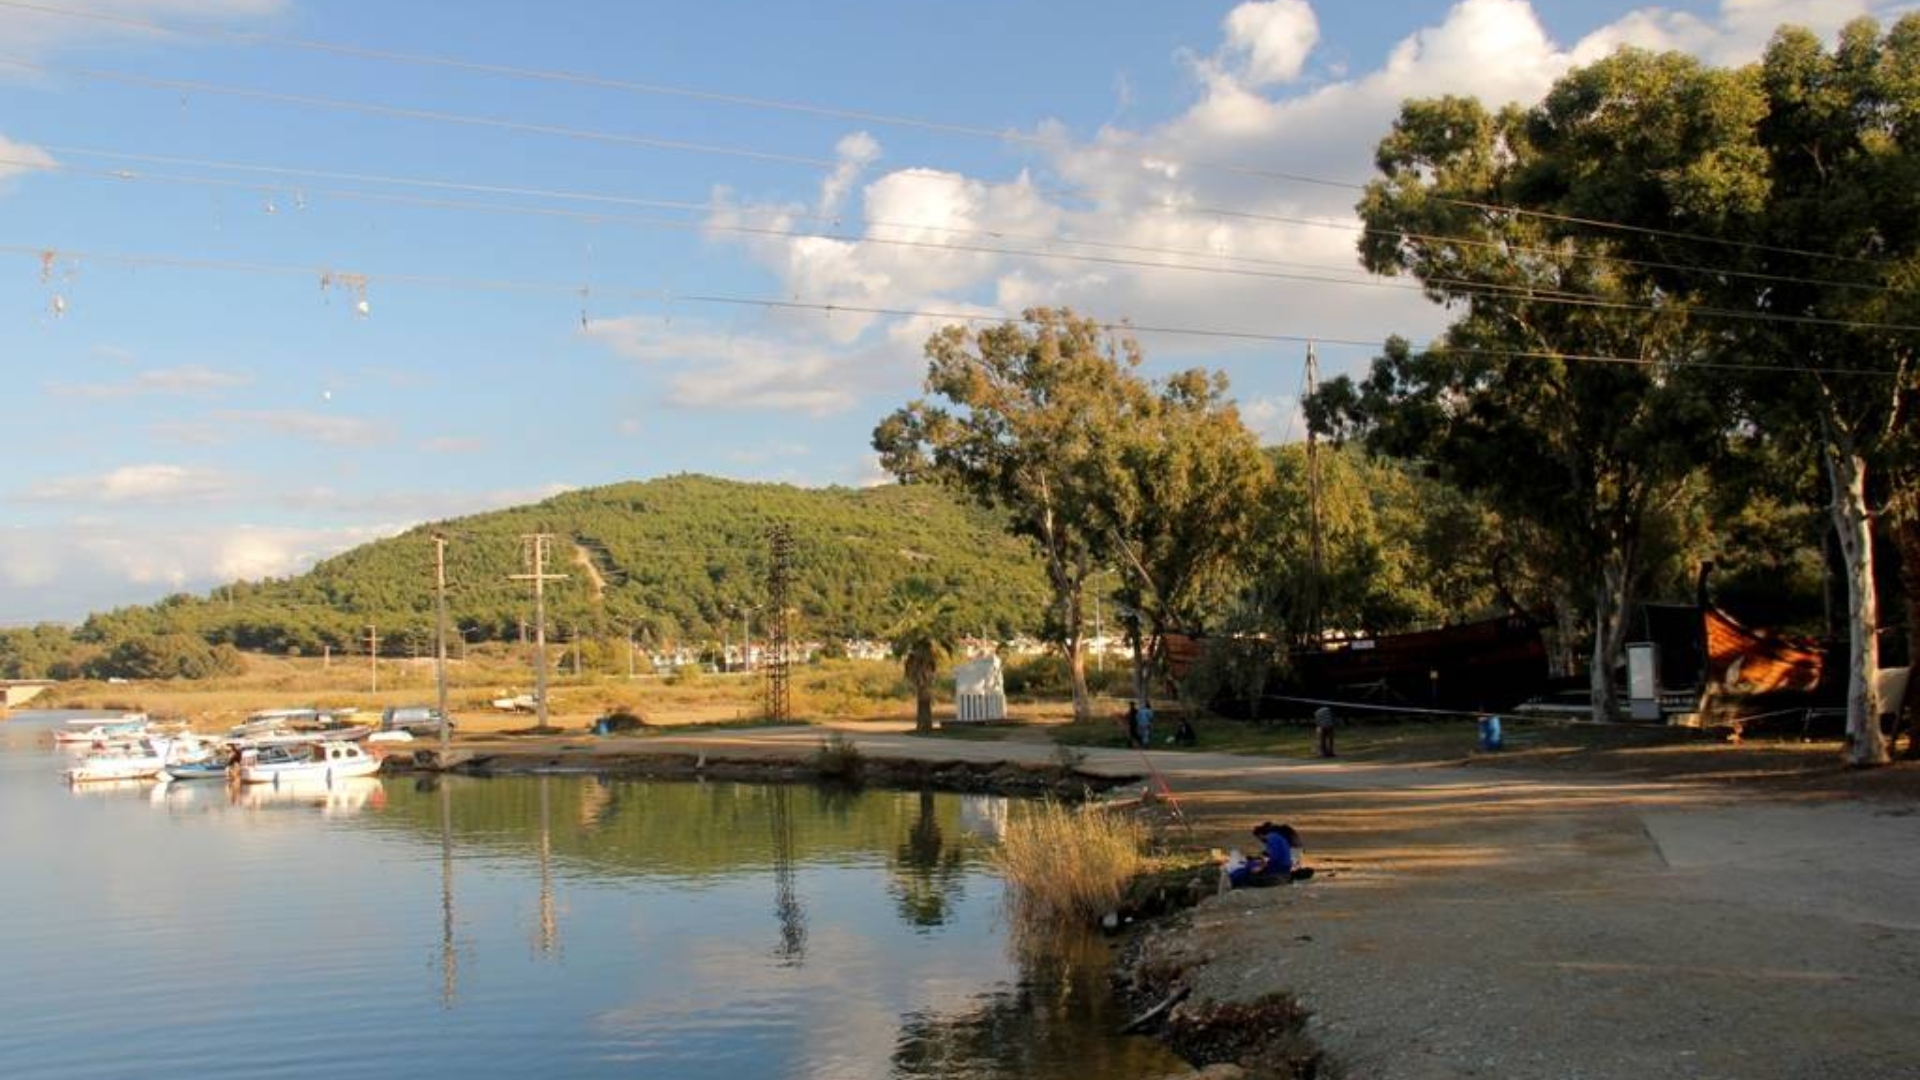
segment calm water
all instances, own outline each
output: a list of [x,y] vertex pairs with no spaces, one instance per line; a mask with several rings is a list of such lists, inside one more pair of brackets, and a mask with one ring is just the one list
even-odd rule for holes
[[0,1077],[330,1077],[366,1067],[458,1076],[847,1077],[1138,1077],[1164,1075],[1179,1064],[1149,1041],[1112,1035],[1123,1022],[1105,993],[1106,953],[1097,941],[1033,956],[1010,943],[986,852],[1006,804],[990,798],[719,783],[604,782],[589,778],[371,779],[330,789],[229,791],[222,783],[65,787],[45,714],[0,723]]

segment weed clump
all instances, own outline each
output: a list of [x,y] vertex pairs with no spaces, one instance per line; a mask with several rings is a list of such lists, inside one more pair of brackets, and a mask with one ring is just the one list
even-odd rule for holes
[[852,739],[836,731],[824,739],[814,754],[812,763],[816,772],[822,780],[844,784],[859,784],[863,776],[865,764],[864,756]]
[[1009,886],[1017,915],[1049,922],[1089,924],[1118,908],[1129,884],[1145,865],[1146,830],[1137,820],[1096,806],[1074,808],[1050,801],[1009,822],[995,859]]

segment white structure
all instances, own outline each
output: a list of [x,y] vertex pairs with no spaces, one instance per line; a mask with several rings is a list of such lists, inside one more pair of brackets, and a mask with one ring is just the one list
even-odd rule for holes
[[1006,702],[1002,667],[998,656],[989,655],[970,660],[955,667],[954,674],[956,689],[956,721],[970,723],[1006,719]]

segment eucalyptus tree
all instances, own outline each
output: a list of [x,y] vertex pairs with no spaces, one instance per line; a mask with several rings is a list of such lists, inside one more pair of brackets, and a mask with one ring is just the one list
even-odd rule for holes
[[927,394],[883,419],[872,437],[884,467],[903,482],[936,482],[955,488],[1008,513],[1013,531],[1036,542],[1053,596],[1044,631],[1069,662],[1076,718],[1091,715],[1085,675],[1086,592],[1090,579],[1110,566],[1123,572],[1122,594],[1145,616],[1149,632],[1201,618],[1224,569],[1250,534],[1267,473],[1256,444],[1225,397],[1225,380],[1202,372],[1184,371],[1155,386],[1136,373],[1143,356],[1135,341],[1067,311],[1034,308],[1022,320],[977,330],[950,325],[927,342]]
[[[1375,154],[1380,177],[1368,185],[1358,209],[1366,227],[1359,245],[1362,262],[1376,274],[1411,276],[1455,317],[1440,340],[1423,349],[1394,337],[1363,381],[1335,378],[1307,403],[1308,419],[1320,432],[1358,437],[1374,452],[1417,460],[1533,533],[1566,586],[1559,606],[1585,612],[1594,716],[1610,716],[1616,703],[1614,677],[1642,565],[1648,516],[1682,495],[1687,477],[1710,452],[1726,417],[1694,367],[1711,340],[1675,299],[1617,267],[1609,240],[1573,235],[1552,218],[1513,211],[1542,160],[1527,111],[1512,106],[1493,114],[1471,98],[1409,101]],[[1665,60],[1643,67],[1637,54],[1624,54],[1619,76],[1652,89],[1686,83],[1702,75],[1698,67]],[[1676,104],[1671,137],[1688,138],[1687,113]],[[1712,125],[1719,117],[1695,114],[1693,120]]]
[[[1626,54],[1565,79],[1535,116],[1530,141],[1554,168],[1536,170],[1526,203],[1555,213],[1569,235],[1604,235],[1630,261],[1622,271],[1665,295],[1686,298],[1720,327],[1716,350],[1727,365],[1720,381],[1747,424],[1817,455],[1827,481],[1828,513],[1844,563],[1849,605],[1848,758],[1861,765],[1887,760],[1873,676],[1878,664],[1878,605],[1872,532],[1878,498],[1903,506],[1896,452],[1914,425],[1915,348],[1920,312],[1913,284],[1920,275],[1920,17],[1908,16],[1883,35],[1870,19],[1849,24],[1830,53],[1805,29],[1777,32],[1760,65],[1733,72],[1702,71],[1681,57]],[[1621,74],[1658,67],[1690,70],[1685,93],[1661,100]]]

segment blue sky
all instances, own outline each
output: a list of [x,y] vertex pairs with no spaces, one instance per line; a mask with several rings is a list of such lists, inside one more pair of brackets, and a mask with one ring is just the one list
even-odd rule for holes
[[561,490],[685,471],[820,485],[880,481],[867,442],[874,421],[917,392],[923,340],[953,315],[991,316],[1045,303],[1140,325],[1276,335],[1268,342],[1143,332],[1151,373],[1200,363],[1227,371],[1244,416],[1269,442],[1294,438],[1305,338],[1318,338],[1325,370],[1354,370],[1387,334],[1429,335],[1439,315],[1401,283],[1365,280],[1354,265],[1350,207],[1399,100],[1446,92],[1531,102],[1566,68],[1627,43],[1684,49],[1724,64],[1752,59],[1782,21],[1830,33],[1850,17],[1897,10],[1875,0],[1730,0],[1651,7],[1607,0],[1184,3],[652,4],[494,0],[456,5],[348,0],[0,0],[0,358],[10,450],[0,470],[0,624],[56,619],[230,580],[298,572],[317,558],[424,521],[527,501]]

